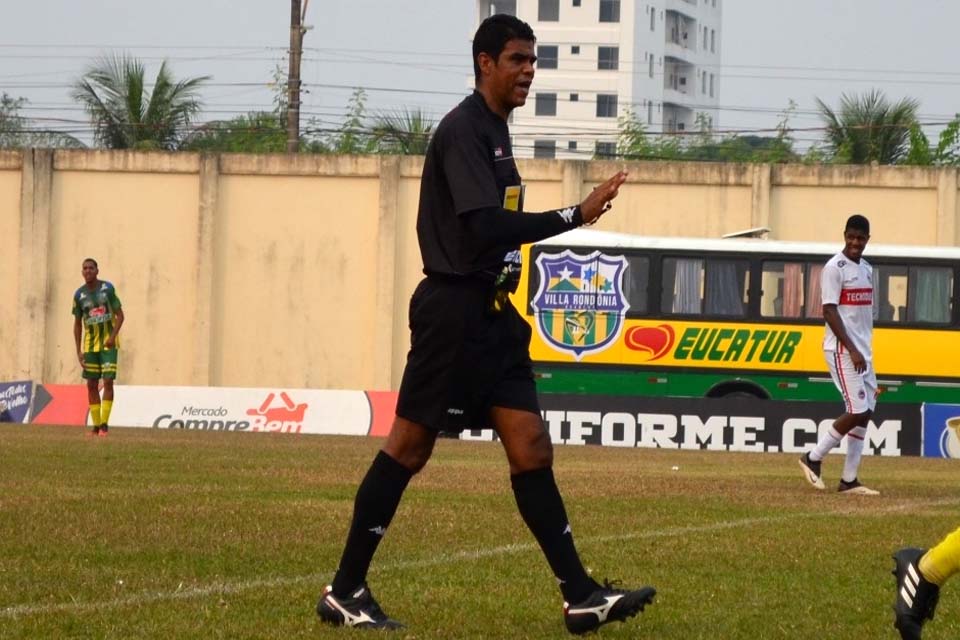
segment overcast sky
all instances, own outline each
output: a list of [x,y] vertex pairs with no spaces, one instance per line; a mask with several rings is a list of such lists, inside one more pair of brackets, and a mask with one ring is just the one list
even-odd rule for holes
[[[892,99],[910,96],[920,99],[922,122],[943,122],[960,110],[960,41],[955,34],[960,22],[960,3],[953,0],[723,0],[719,129],[753,130],[774,127],[791,99],[799,105],[792,127],[816,127],[814,97],[835,105],[841,93],[880,88]],[[126,51],[144,60],[152,77],[163,59],[167,59],[176,77],[212,75],[204,94],[204,119],[220,119],[251,110],[269,110],[274,95],[269,86],[275,67],[284,67],[289,38],[289,3],[282,0],[167,0],[163,2],[136,0],[44,0],[40,2],[5,2],[0,23],[0,91],[30,99],[24,114],[51,127],[82,131],[87,127],[83,112],[70,99],[69,86],[98,55]],[[421,107],[437,119],[464,95],[471,66],[468,43],[475,27],[474,0],[313,0],[308,6],[302,75],[307,91],[302,117],[320,126],[334,126],[342,114],[353,86],[367,87],[370,108]],[[816,139],[817,132],[797,132],[800,142]]]

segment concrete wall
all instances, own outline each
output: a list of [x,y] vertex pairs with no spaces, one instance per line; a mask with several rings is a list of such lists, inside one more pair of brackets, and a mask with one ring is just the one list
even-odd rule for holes
[[18,343],[16,330],[19,302],[19,286],[18,282],[21,240],[20,236],[21,184],[23,177],[21,152],[0,151],[0,301],[0,376],[7,380],[15,369],[14,362]]
[[[408,347],[407,306],[421,270],[415,227],[422,158],[322,156],[266,156],[27,150],[0,155],[0,380],[31,379],[51,383],[79,381],[72,336],[71,296],[79,285],[82,258],[97,258],[102,278],[115,282],[128,319],[123,330],[120,377],[124,384],[397,389]],[[956,170],[884,167],[817,167],[654,162],[629,164],[630,177],[614,207],[597,228],[638,234],[712,237],[756,226],[770,226],[772,238],[840,242],[843,220],[856,210],[872,218],[874,240],[882,243],[960,245]],[[579,201],[591,188],[624,165],[619,163],[527,160],[519,164],[527,186],[527,210],[542,210]]]

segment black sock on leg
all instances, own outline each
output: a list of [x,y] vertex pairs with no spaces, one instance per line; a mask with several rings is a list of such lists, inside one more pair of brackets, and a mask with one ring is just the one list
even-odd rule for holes
[[405,489],[413,473],[381,450],[375,458],[359,487],[356,495],[352,522],[340,563],[332,584],[333,594],[338,597],[347,597],[364,581],[373,557],[395,513]]
[[551,467],[511,475],[511,482],[520,513],[542,549],[552,570],[559,581],[562,594],[567,602],[576,603],[586,599],[598,585],[586,572],[577,553],[561,496],[555,482]]

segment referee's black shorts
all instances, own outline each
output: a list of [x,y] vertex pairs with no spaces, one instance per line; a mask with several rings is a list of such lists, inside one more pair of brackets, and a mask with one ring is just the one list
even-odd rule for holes
[[494,406],[540,413],[529,350],[531,328],[509,302],[499,311],[491,310],[492,291],[489,283],[463,279],[455,280],[427,277],[419,284],[410,301],[409,320],[411,331],[411,345],[401,383],[397,406],[398,416],[439,431],[458,431],[491,427],[489,409]]

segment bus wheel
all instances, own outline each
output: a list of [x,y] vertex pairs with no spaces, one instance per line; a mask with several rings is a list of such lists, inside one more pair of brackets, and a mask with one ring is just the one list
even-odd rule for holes
[[734,391],[725,394],[719,397],[728,398],[745,398],[764,399],[763,397],[755,393],[747,391]]
[[737,398],[760,399],[769,399],[769,394],[760,386],[749,382],[739,381],[739,382],[719,384],[712,388],[706,393],[705,397],[710,398]]

